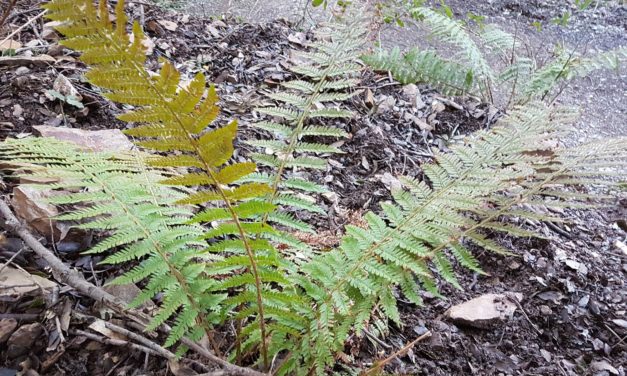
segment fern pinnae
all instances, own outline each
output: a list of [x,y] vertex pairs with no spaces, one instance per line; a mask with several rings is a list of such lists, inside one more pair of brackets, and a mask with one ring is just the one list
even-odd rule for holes
[[[163,207],[179,194],[166,187],[160,187],[160,192],[156,192],[158,175],[148,172],[141,159],[135,155],[133,163],[119,162],[103,154],[82,152],[72,145],[50,139],[24,139],[4,142],[1,153],[4,159],[6,150],[13,150],[26,159],[44,166],[46,176],[68,178],[57,184],[56,188],[79,187],[91,190],[89,195],[66,193],[50,201],[56,203],[91,204],[91,206],[75,211],[71,214],[62,214],[56,219],[84,221],[76,227],[87,229],[106,229],[115,233],[91,247],[89,253],[101,253],[119,246],[123,248],[107,258],[105,262],[119,262],[146,256],[154,266],[168,271],[176,277],[179,269],[188,266],[191,260],[183,257],[175,266],[170,256],[187,252],[186,247],[203,232],[196,226],[181,226],[185,218],[191,216],[191,212],[178,208],[170,212]],[[145,269],[143,263],[134,270],[135,277],[127,273],[110,283],[126,283],[149,277],[153,279],[155,270]],[[174,282],[180,285],[187,304],[194,306],[200,295],[192,293],[181,275]],[[144,294],[150,297],[159,292],[148,288]],[[168,342],[179,340],[174,333],[168,338]],[[134,179],[144,179],[145,184],[137,185]],[[209,323],[201,323],[202,329],[209,330]],[[94,203],[95,192],[99,192],[98,200]],[[45,158],[33,158],[36,154]],[[72,177],[80,177],[79,183]],[[159,325],[153,321],[150,325]],[[50,159],[46,155],[55,156]]]
[[[326,168],[326,163],[323,159],[307,156],[311,153],[319,154],[338,153],[339,149],[333,146],[301,141],[302,137],[320,135],[335,137],[346,136],[345,132],[329,127],[308,125],[308,120],[315,118],[347,118],[353,115],[348,111],[330,107],[318,108],[316,106],[348,100],[360,91],[346,92],[338,91],[348,88],[357,81],[345,78],[355,74],[361,67],[354,62],[358,57],[358,50],[361,45],[364,31],[357,21],[348,28],[338,24],[329,25],[331,42],[324,42],[319,29],[318,36],[322,41],[311,43],[311,51],[298,53],[300,58],[307,59],[311,63],[294,66],[290,69],[293,73],[303,76],[307,81],[299,79],[284,83],[282,87],[293,92],[278,92],[267,95],[283,105],[278,106],[258,108],[258,112],[283,119],[285,123],[279,123],[264,121],[253,125],[276,134],[279,139],[275,141],[248,141],[251,145],[273,151],[278,157],[256,154],[252,157],[259,163],[272,167],[269,184],[272,189],[268,199],[272,204],[278,200],[280,186],[284,186],[286,168],[322,169]],[[315,207],[308,205],[306,209],[302,206],[297,208],[307,210]],[[263,221],[267,221],[270,217],[264,214]],[[289,221],[283,221],[283,225],[289,225]],[[282,204],[287,204],[284,195]]]

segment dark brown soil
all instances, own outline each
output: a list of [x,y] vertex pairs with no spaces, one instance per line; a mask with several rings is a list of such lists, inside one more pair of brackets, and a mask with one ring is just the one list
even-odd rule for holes
[[[443,287],[444,301],[425,294],[425,306],[402,305],[404,327],[393,327],[383,339],[389,349],[366,338],[355,338],[346,351],[355,357],[353,365],[367,365],[392,353],[428,329],[435,335],[386,367],[391,374],[432,375],[625,375],[627,352],[627,329],[611,320],[625,320],[627,296],[625,285],[627,266],[626,254],[614,244],[627,236],[623,223],[627,213],[627,200],[616,200],[615,206],[594,212],[567,211],[559,214],[569,221],[559,227],[534,222],[527,225],[545,235],[548,240],[497,238],[519,257],[497,257],[489,253],[477,252],[488,276],[480,276],[461,271],[460,280],[465,292]],[[430,159],[430,148],[445,150],[450,140],[492,124],[489,106],[456,99],[462,110],[449,106],[435,114],[432,104],[439,95],[427,87],[418,88],[424,108],[414,109],[404,88],[385,77],[364,70],[362,88],[371,92],[374,102],[370,104],[365,93],[354,98],[349,107],[358,115],[350,122],[337,124],[352,135],[340,145],[345,154],[331,157],[329,170],[310,174],[311,178],[327,185],[338,195],[337,200],[327,199],[319,201],[332,214],[342,213],[337,219],[315,218],[321,232],[333,239],[345,222],[356,221],[363,210],[379,211],[379,202],[391,199],[385,176],[402,174],[421,176],[421,164]],[[165,19],[178,23],[175,33],[156,28],[148,33],[156,45],[151,61],[162,55],[172,59],[188,77],[202,70],[220,91],[223,110],[220,121],[236,117],[242,125],[241,140],[259,135],[247,125],[253,120],[251,110],[265,102],[262,93],[291,77],[286,68],[291,50],[303,47],[288,41],[287,36],[298,32],[283,20],[254,25],[232,21],[206,21],[145,7],[145,22]],[[0,122],[13,124],[0,130],[2,138],[31,132],[31,126],[45,124],[86,129],[121,128],[127,126],[114,118],[121,110],[101,97],[97,90],[80,81],[84,68],[70,51],[64,50],[52,66],[28,66],[16,74],[17,67],[0,67]],[[98,316],[108,314],[86,299],[63,291],[54,305],[32,300],[0,302],[0,318],[18,314],[19,326],[40,321],[45,329],[28,353],[12,358],[5,347],[0,349],[0,375],[14,375],[16,370],[30,370],[28,375],[165,375],[167,362],[125,348],[99,344],[74,331],[65,334],[67,341],[59,344],[55,323],[46,319],[46,310],[60,311],[67,300],[75,310]],[[521,292],[524,298],[513,319],[486,331],[457,326],[443,318],[448,307],[488,292]],[[68,77],[83,96],[89,112],[47,99],[44,95],[60,72]],[[84,273],[89,280],[100,283],[117,270],[96,265],[98,260],[75,254],[61,254],[62,259]],[[36,3],[21,3],[16,12],[26,12],[10,19],[12,26],[22,25],[33,13]],[[27,251],[14,262],[32,272],[46,268]],[[435,130],[423,132],[411,118],[418,114],[425,118],[434,113]],[[42,25],[35,23],[36,34],[31,26],[18,34],[23,44],[38,37]],[[5,262],[11,255],[11,248],[3,241],[0,256]],[[72,320],[71,330],[87,330],[84,321]],[[603,370],[590,368],[594,362],[606,362],[614,368]],[[542,5],[528,6],[531,20]],[[128,7],[139,17],[139,5]],[[251,151],[243,144],[238,143],[243,154]],[[611,19],[624,27],[624,19]],[[32,52],[50,52],[51,47]]]

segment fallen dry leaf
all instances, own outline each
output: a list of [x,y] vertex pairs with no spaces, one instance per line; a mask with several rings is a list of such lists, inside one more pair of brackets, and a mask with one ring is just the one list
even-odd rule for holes
[[157,22],[167,30],[173,32],[177,30],[178,26],[175,22],[167,20],[157,20]]
[[15,50],[22,47],[22,45],[20,42],[10,39],[3,42],[0,42],[0,52],[2,52],[8,50]]
[[55,283],[39,276],[30,274],[24,271],[7,266],[0,272],[0,297],[22,298],[22,296],[43,290],[49,290],[56,286]]

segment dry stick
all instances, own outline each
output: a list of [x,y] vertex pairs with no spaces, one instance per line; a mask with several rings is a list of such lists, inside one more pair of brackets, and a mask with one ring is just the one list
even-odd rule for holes
[[[0,213],[5,219],[5,227],[16,234],[39,256],[45,259],[48,263],[56,280],[61,283],[69,285],[81,293],[112,308],[117,312],[130,318],[145,327],[148,320],[147,316],[139,312],[126,308],[126,303],[112,295],[85,280],[81,274],[76,271],[71,269],[59,259],[49,250],[45,247],[22,225],[14,215],[8,205],[2,200],[0,200]],[[244,376],[264,376],[265,374],[255,371],[251,369],[234,365],[218,357],[194,342],[184,337],[181,342],[196,352],[212,362],[221,366],[227,371]],[[170,330],[169,326],[163,325],[166,330]]]
[[23,252],[25,248],[23,247],[18,251],[16,252],[10,257],[8,261],[1,266],[0,267],[0,275],[4,269],[10,264],[11,264],[14,259],[21,254],[22,250]]
[[3,14],[1,19],[0,20],[0,31],[2,28],[6,20],[14,8],[17,1],[18,0],[11,0],[7,8]]
[[388,363],[394,359],[398,357],[403,355],[416,344],[421,341],[431,336],[431,331],[428,331],[413,341],[409,343],[402,348],[374,366],[362,374],[362,376],[366,376],[370,375],[379,370]]
[[[76,335],[83,336],[87,338],[104,344],[116,346],[126,346],[143,352],[149,354],[156,356],[163,356],[163,354],[158,353],[152,349],[145,346],[136,344],[125,340],[113,339],[100,336],[81,330],[75,329],[71,329],[69,333]],[[165,357],[169,360],[171,358]]]
[[4,39],[0,41],[0,45],[1,45],[7,41],[12,37],[18,33],[29,25],[36,20],[40,18],[45,14],[48,13],[46,9],[30,19],[24,24],[18,28]]
[[149,340],[144,337],[126,329],[116,325],[109,322],[105,322],[104,324],[106,328],[139,342],[144,346],[148,348],[155,353],[170,360],[172,359],[176,359],[176,355],[168,350]]
[[128,312],[123,301],[88,282],[76,271],[71,269],[59,259],[49,250],[40,243],[18,220],[13,214],[7,203],[0,199],[0,212],[5,219],[5,224],[7,229],[17,234],[25,243],[29,247],[39,256],[45,259],[49,264],[55,279],[64,284],[70,285],[80,292],[100,302],[107,302],[110,307],[120,312]]

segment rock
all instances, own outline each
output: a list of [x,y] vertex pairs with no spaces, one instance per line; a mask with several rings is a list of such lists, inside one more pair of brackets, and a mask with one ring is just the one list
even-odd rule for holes
[[379,113],[383,113],[388,112],[392,110],[396,103],[396,100],[391,96],[382,95],[379,99],[378,104],[377,112]]
[[[108,285],[103,288],[105,291],[117,297],[127,303],[129,303],[135,299],[135,298],[143,291],[134,284],[126,284],[124,285]],[[150,300],[139,306],[142,308],[147,308],[154,307],[154,303]]]
[[619,319],[612,319],[611,321],[616,325],[624,329],[627,329],[627,320]]
[[120,152],[132,150],[133,145],[123,133],[119,130],[115,129],[92,131],[70,128],[46,126],[41,125],[32,127],[41,137],[52,137],[59,140],[71,142],[90,151],[100,152],[104,151],[113,152]]
[[557,305],[565,297],[560,292],[556,291],[547,291],[537,295],[538,298],[543,300],[546,301],[550,301]]
[[28,186],[16,186],[13,190],[12,206],[13,206],[16,216],[22,220],[49,240],[55,240],[57,251],[70,253],[80,251],[85,249],[91,244],[92,234],[84,230],[74,227],[70,223],[51,220],[60,213],[55,207],[47,202],[47,198],[53,195],[53,191],[46,189],[38,189]]
[[50,45],[47,51],[47,54],[54,57],[63,55],[63,54],[65,47],[62,45],[56,44]]
[[169,31],[171,31],[173,32],[177,30],[178,26],[175,22],[167,20],[157,20],[158,23],[164,28]]
[[20,104],[16,104],[13,106],[13,110],[12,115],[19,118],[23,113],[23,109]]
[[421,131],[432,131],[434,130],[434,126],[429,124],[425,121],[415,116],[413,116],[413,122],[418,126]]
[[0,320],[0,344],[2,344],[8,340],[16,328],[17,326],[17,322],[15,319],[11,318],[12,319],[4,319]]
[[42,39],[49,41],[56,41],[60,39],[59,35],[56,31],[56,27],[60,26],[64,23],[60,21],[50,21],[52,22],[48,22],[43,25],[43,29],[41,35]]
[[43,331],[43,326],[39,323],[32,323],[34,324],[23,325],[12,334],[7,343],[7,358],[13,359],[29,352],[30,349]]
[[442,102],[435,100],[434,100],[431,105],[432,111],[435,113],[439,113],[445,110],[446,108],[446,107]]
[[0,298],[13,299],[21,298],[23,296],[27,294],[33,293],[37,294],[43,290],[49,290],[56,286],[55,283],[39,276],[30,274],[24,271],[10,267],[5,267],[0,274]]
[[27,74],[31,71],[30,70],[28,67],[24,66],[20,66],[14,71],[16,75],[20,76],[23,75]]
[[75,97],[78,101],[82,101],[82,97],[74,86],[68,78],[62,74],[58,74],[53,84],[53,90],[54,90],[66,97]]
[[539,307],[540,313],[544,316],[549,316],[553,314],[553,313],[550,307],[546,305],[542,305]]
[[617,369],[604,360],[600,360],[602,361],[593,361],[590,365],[590,370],[596,373],[599,372],[606,371],[613,375],[619,375],[619,373]]
[[330,192],[325,192],[321,194],[322,197],[330,203],[335,204],[338,202],[339,198],[337,194],[337,193],[329,191]]
[[59,213],[56,207],[46,202],[48,197],[52,194],[52,190],[38,189],[27,186],[18,186],[13,189],[12,205],[16,216],[25,222],[40,233],[48,238],[60,239],[60,231],[55,229],[51,226],[52,218],[58,215]]
[[22,45],[20,42],[10,39],[7,40],[0,43],[0,52],[2,52],[8,50],[14,50],[18,49],[22,47]]
[[380,180],[386,187],[386,188],[392,192],[396,192],[402,190],[402,184],[398,179],[388,172],[386,172],[382,175],[376,175]]
[[592,345],[594,350],[597,351],[603,350],[605,345],[604,342],[597,338],[594,338],[592,341]]
[[[504,294],[486,294],[452,307],[448,310],[447,315],[454,323],[466,325],[478,328],[488,328],[498,323],[506,320],[512,316],[517,307],[516,303],[512,301]],[[513,295],[520,301],[522,298],[522,294],[517,293]]]

